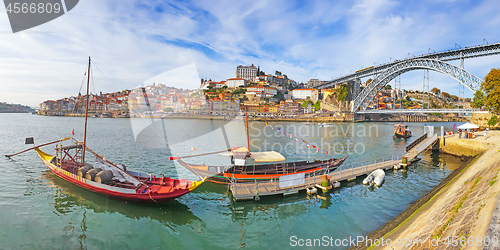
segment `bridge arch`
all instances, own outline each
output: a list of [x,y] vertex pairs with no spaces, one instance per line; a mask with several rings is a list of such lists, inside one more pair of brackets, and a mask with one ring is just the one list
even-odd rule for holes
[[398,76],[404,73],[415,70],[424,70],[426,69],[435,71],[449,76],[453,78],[473,92],[480,89],[480,85],[483,81],[482,79],[463,69],[451,64],[442,61],[431,59],[415,59],[404,61],[389,68],[376,77],[354,100],[352,108],[353,113],[359,110],[365,110],[373,99],[374,96],[391,81]]

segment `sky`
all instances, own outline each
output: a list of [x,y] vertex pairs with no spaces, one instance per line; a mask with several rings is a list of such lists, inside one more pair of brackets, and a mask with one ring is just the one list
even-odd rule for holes
[[[300,83],[313,78],[329,80],[366,67],[433,51],[437,52],[461,47],[500,42],[500,5],[495,1],[424,0],[420,1],[363,0],[335,1],[294,1],[284,0],[262,1],[170,1],[84,0],[63,16],[42,25],[16,33],[12,32],[4,6],[0,10],[0,102],[17,103],[34,106],[46,100],[78,95],[90,55],[93,62],[91,92],[113,92],[132,88],[152,80],[171,86],[186,88],[198,87],[195,79],[202,78],[220,81],[235,76],[236,66],[255,64],[268,74],[277,70]],[[465,60],[465,69],[482,79],[492,68],[500,68],[500,55]],[[435,87],[458,96],[458,82],[447,75],[430,72],[430,88]],[[400,76],[403,89],[422,89],[423,71],[412,71]],[[188,75],[184,84],[181,79],[183,74]],[[466,98],[473,95],[466,89]]]

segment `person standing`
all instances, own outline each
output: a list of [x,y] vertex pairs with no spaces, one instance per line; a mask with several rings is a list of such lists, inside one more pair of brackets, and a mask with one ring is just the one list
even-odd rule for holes
[[462,135],[462,131],[460,128],[458,131],[459,137],[460,140]]

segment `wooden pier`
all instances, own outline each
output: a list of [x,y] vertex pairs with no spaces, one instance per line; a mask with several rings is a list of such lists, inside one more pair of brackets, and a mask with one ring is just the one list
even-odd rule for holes
[[[264,181],[256,179],[250,182],[238,182],[234,180],[229,184],[229,188],[235,201],[242,200],[248,200],[253,199],[258,200],[260,196],[276,195],[281,194],[286,195],[295,194],[302,190],[313,187],[317,185],[321,185],[322,181],[321,176],[316,173],[313,173],[304,175],[304,180],[301,184],[284,187],[280,187],[280,183],[279,178]],[[373,162],[373,163],[355,167],[342,167],[332,172],[328,173],[330,180],[329,184],[344,181],[354,180],[358,177],[366,175],[377,169],[393,169],[395,165],[400,165],[403,160],[396,157],[393,157],[388,160],[382,160],[379,162]],[[430,137],[424,136],[417,139],[413,145],[407,150],[409,150],[405,155],[408,160],[408,164],[417,160],[416,157],[422,152],[434,144],[438,139],[436,134]]]

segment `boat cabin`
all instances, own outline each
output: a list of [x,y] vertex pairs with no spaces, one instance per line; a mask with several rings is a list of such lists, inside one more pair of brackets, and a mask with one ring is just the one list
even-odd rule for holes
[[242,147],[231,151],[231,163],[237,166],[246,166],[258,164],[267,163],[285,162],[285,157],[279,153],[275,151],[257,152],[250,152],[246,147]]

